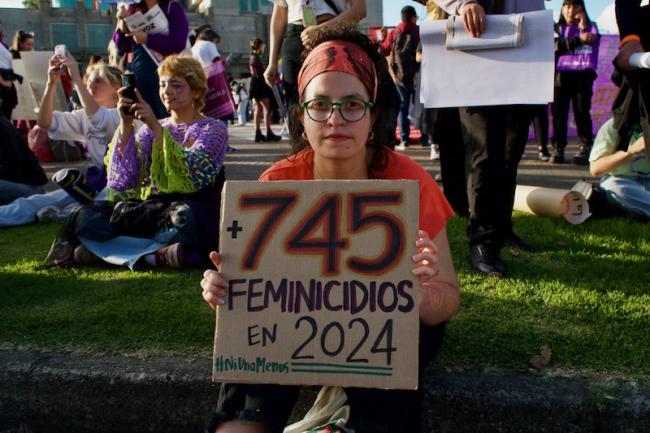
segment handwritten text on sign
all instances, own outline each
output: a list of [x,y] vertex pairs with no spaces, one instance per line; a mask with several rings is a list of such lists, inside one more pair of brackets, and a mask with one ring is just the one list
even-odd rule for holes
[[213,379],[221,381],[292,384],[319,384],[408,389],[416,387],[418,366],[418,313],[419,291],[412,272],[418,223],[418,183],[410,181],[293,181],[289,182],[227,182],[224,188],[220,239],[221,271],[229,282],[226,304],[218,309],[214,356]]

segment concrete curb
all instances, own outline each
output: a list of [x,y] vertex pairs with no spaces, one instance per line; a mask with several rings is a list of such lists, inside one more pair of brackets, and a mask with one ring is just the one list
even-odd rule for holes
[[[0,351],[0,429],[10,428],[24,422],[36,431],[76,433],[126,432],[202,432],[206,417],[217,400],[218,386],[210,382],[210,359],[191,360],[167,358],[145,359],[111,357],[93,358],[54,353]],[[546,380],[522,376],[502,376],[431,371],[425,380],[425,430],[431,432],[475,433],[480,432],[650,432],[650,390],[619,389],[604,396],[593,395],[585,382],[574,380]],[[315,394],[308,392],[301,406],[308,407]]]

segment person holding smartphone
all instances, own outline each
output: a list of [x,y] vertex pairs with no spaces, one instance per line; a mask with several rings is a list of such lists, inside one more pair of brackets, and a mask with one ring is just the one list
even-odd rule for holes
[[[163,58],[172,54],[179,54],[188,47],[189,23],[183,7],[177,0],[142,0],[137,3],[127,6],[120,7],[116,15],[117,21],[113,39],[118,49],[119,55],[131,54],[128,69],[136,75],[137,87],[144,100],[151,106],[157,118],[163,118],[168,116],[164,106],[158,95],[158,78],[156,71],[157,66]],[[129,29],[125,18],[138,12],[145,14],[154,7],[159,7],[168,23],[168,32],[160,33],[152,29],[148,30],[133,31]]]

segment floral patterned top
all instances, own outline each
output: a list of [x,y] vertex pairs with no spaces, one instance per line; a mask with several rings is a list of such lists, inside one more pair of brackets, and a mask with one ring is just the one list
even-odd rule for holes
[[150,196],[161,193],[192,193],[212,185],[223,164],[224,154],[228,144],[227,128],[222,121],[210,118],[206,118],[190,124],[173,124],[171,117],[160,120],[163,131],[163,141],[161,145],[153,145],[154,135],[150,128],[145,125],[129,138],[121,154],[117,150],[122,138],[121,129],[118,130],[109,146],[109,150],[106,156],[106,164],[108,168],[108,187],[116,191],[125,192],[133,192],[135,196],[144,200]]

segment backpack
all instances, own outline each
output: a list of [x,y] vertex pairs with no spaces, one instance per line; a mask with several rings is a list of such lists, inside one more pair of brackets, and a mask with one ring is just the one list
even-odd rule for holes
[[413,85],[415,76],[418,69],[418,65],[416,61],[416,53],[418,42],[417,32],[419,31],[417,27],[413,29],[403,33],[396,29],[396,36],[392,46],[391,53],[392,63],[391,68],[396,79],[401,83],[407,85]]

